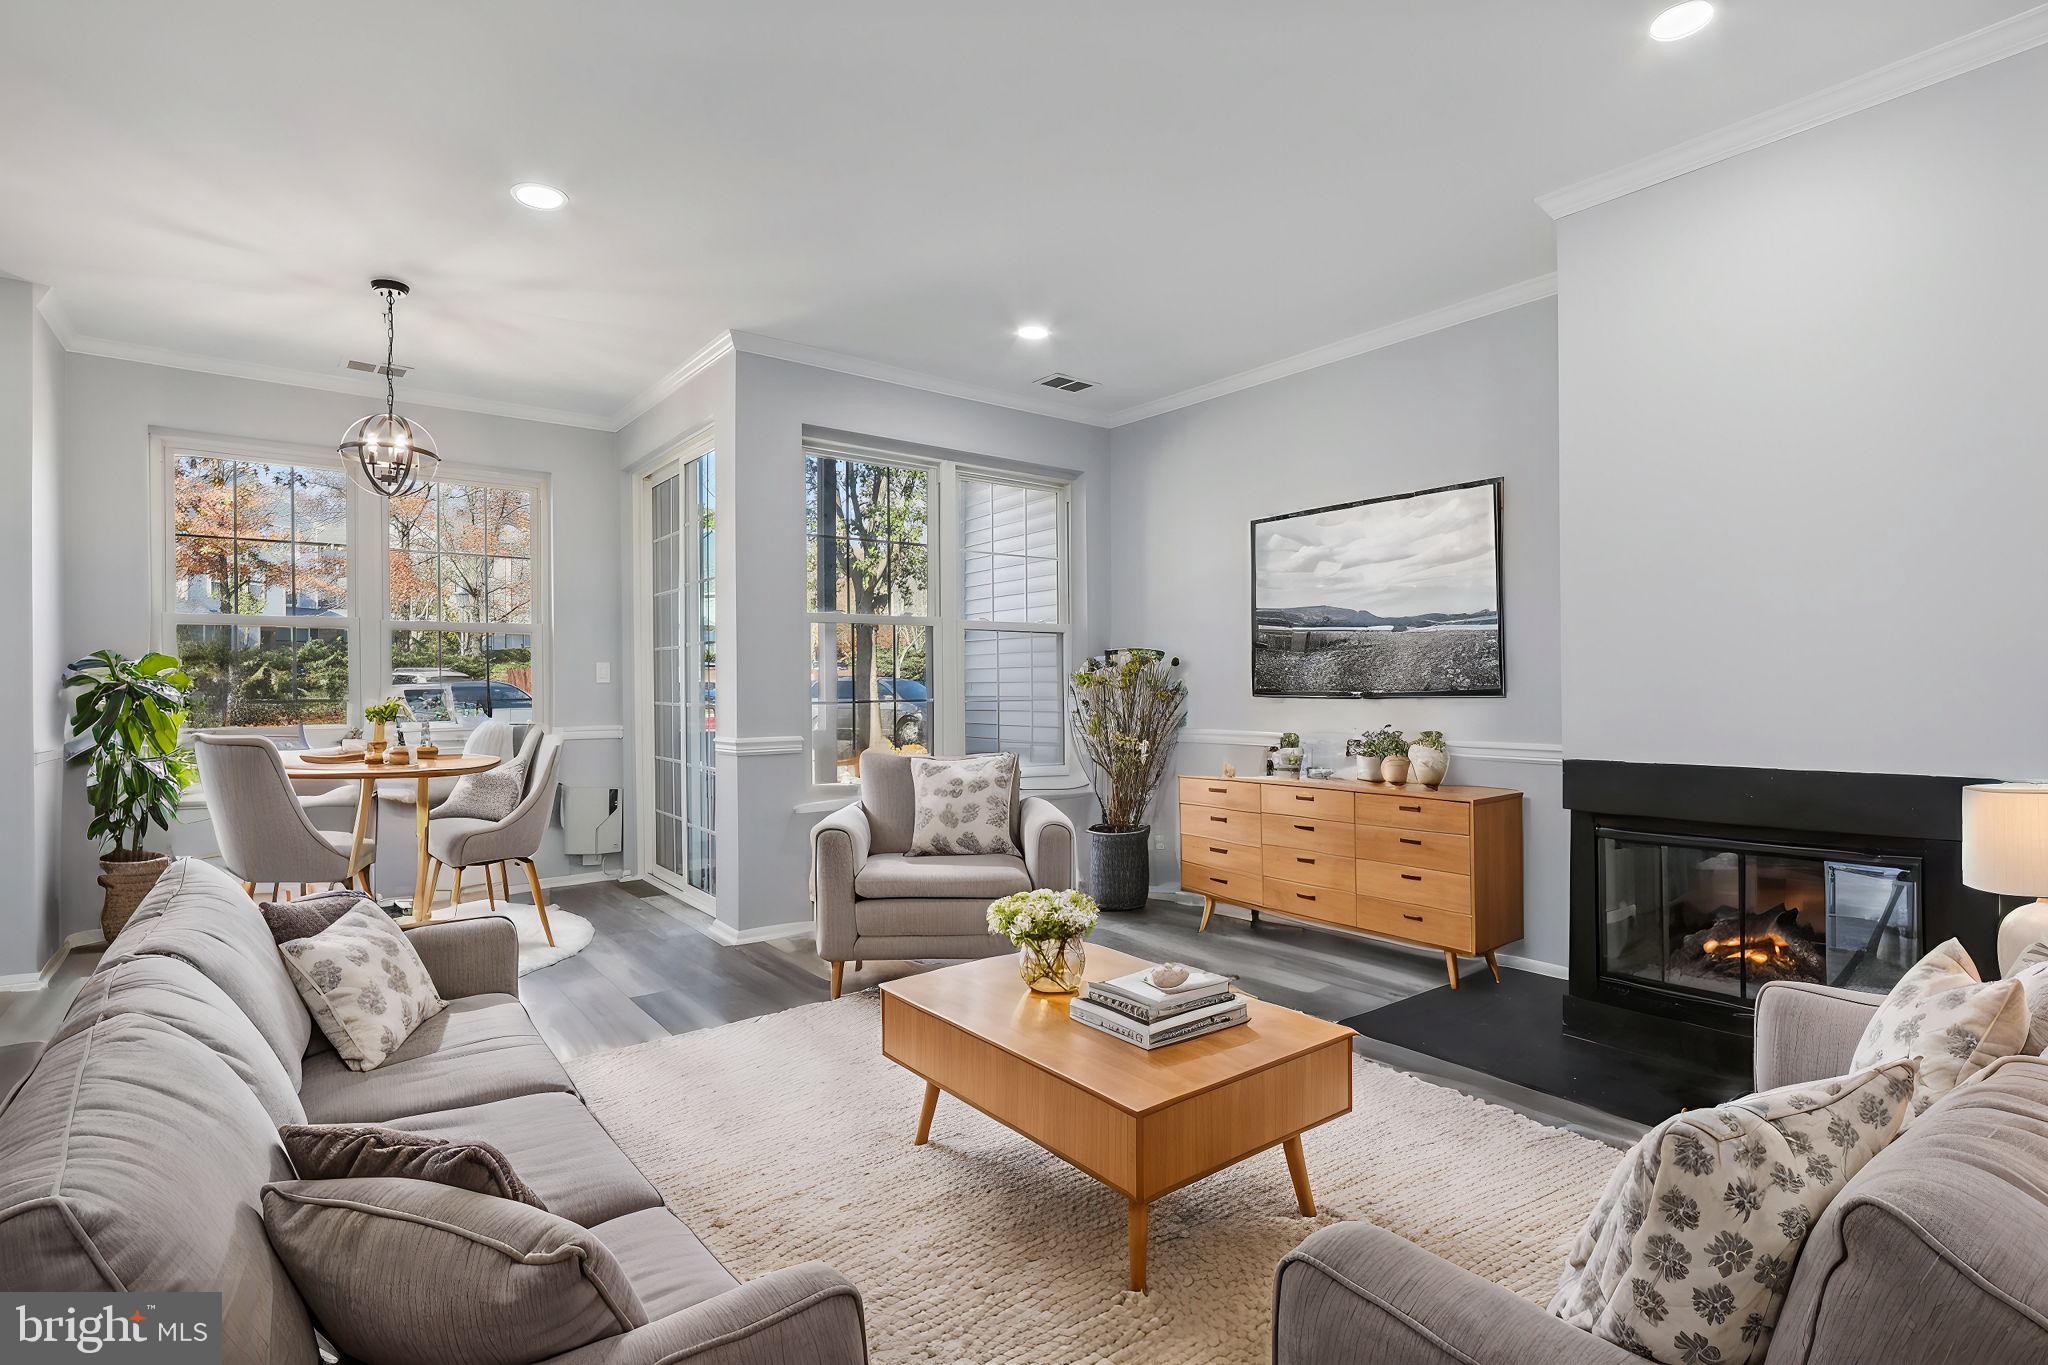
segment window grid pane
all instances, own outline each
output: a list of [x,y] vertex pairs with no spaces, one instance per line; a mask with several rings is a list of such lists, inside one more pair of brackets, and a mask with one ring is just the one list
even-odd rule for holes
[[1065,763],[1064,689],[1061,636],[1049,632],[965,630],[962,679],[966,716],[966,751],[971,754],[1012,752],[1029,765],[1055,767]]
[[533,618],[533,491],[499,486],[440,483],[388,503],[389,617],[418,627],[391,631],[391,686],[422,720],[468,726],[489,715],[524,723],[533,717],[532,635],[524,629],[499,630],[488,627],[529,625]]
[[962,616],[972,621],[1008,621],[1053,624],[1059,621],[1059,498],[1053,490],[977,477],[962,478]]

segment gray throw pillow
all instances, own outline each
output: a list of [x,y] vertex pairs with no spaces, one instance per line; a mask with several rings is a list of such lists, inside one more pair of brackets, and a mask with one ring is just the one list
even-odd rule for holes
[[446,801],[432,812],[436,818],[454,818],[499,821],[511,814],[524,796],[527,762],[514,759],[485,772],[466,775],[460,778]]
[[648,1314],[618,1261],[593,1234],[558,1216],[516,1201],[423,1181],[390,1178],[274,1182],[262,1189],[263,1218],[269,1240],[322,1330],[347,1356],[379,1365],[488,1365],[549,1359],[645,1325]]
[[428,1181],[520,1202],[545,1210],[547,1205],[516,1173],[500,1149],[480,1141],[457,1142],[379,1125],[299,1124],[281,1126],[278,1134],[298,1176],[309,1181],[369,1177],[393,1177]]
[[276,943],[281,944],[293,940],[313,937],[357,907],[371,901],[371,897],[360,891],[335,889],[284,902],[260,902],[258,907]]

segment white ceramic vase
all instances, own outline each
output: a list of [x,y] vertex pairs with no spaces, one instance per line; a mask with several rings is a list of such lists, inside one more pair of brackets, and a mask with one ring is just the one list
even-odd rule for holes
[[1410,766],[1410,781],[1433,789],[1441,785],[1447,774],[1449,757],[1444,749],[1428,745],[1411,744],[1409,752]]
[[1360,756],[1358,759],[1357,780],[1372,782],[1382,781],[1382,758],[1375,756]]

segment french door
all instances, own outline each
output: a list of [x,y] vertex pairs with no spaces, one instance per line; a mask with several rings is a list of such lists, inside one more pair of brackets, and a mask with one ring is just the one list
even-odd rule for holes
[[647,573],[640,610],[646,612],[649,675],[644,716],[650,738],[651,764],[644,768],[641,809],[649,814],[643,826],[652,854],[647,874],[688,902],[710,909],[716,894],[716,665],[714,453],[706,451],[658,466],[643,479],[641,523]]

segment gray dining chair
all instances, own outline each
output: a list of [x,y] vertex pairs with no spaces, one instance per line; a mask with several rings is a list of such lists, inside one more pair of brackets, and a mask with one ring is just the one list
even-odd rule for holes
[[[494,717],[483,720],[466,737],[459,751],[465,754],[490,754],[505,760],[513,759],[517,748],[512,725],[508,721]],[[413,779],[379,783],[378,799],[409,808],[416,804],[418,783]],[[429,781],[429,809],[437,806],[451,794],[459,778],[441,777]],[[413,818],[408,811],[406,819]]]
[[431,818],[428,828],[429,873],[427,903],[431,908],[443,868],[455,871],[450,905],[459,903],[463,873],[466,868],[483,866],[488,898],[495,908],[495,892],[490,883],[490,867],[498,866],[510,899],[508,864],[522,863],[548,944],[555,944],[535,861],[552,809],[561,739],[532,727],[521,753],[528,754],[526,785],[518,805],[501,820],[444,817]]
[[369,891],[367,871],[375,856],[375,834],[366,837],[359,855],[352,861],[353,830],[326,831],[317,827],[295,792],[275,743],[263,735],[199,733],[193,736],[201,782],[223,863],[252,896],[258,883],[271,882],[275,893],[288,886],[317,883],[356,884]]

